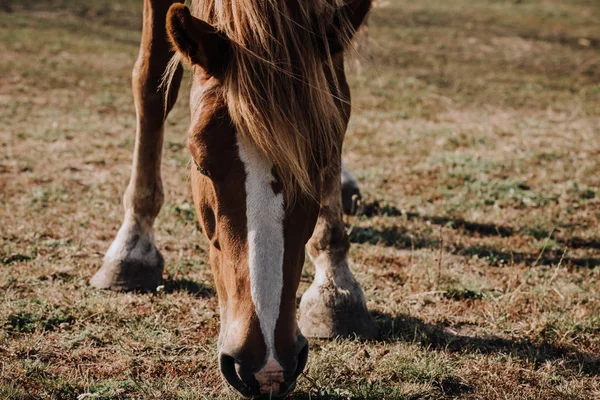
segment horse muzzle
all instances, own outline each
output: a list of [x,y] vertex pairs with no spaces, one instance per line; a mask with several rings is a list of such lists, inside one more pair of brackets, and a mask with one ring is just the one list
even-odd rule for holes
[[222,375],[230,387],[246,398],[280,398],[285,396],[294,389],[298,377],[305,368],[308,357],[308,341],[301,335],[299,339],[300,350],[296,355],[289,357],[290,361],[282,364],[272,359],[258,369],[252,368],[251,362],[245,362],[234,355],[221,352],[219,359],[219,366]]

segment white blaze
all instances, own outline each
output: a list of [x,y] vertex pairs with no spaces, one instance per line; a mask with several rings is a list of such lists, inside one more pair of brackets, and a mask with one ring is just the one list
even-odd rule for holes
[[274,337],[276,324],[279,314],[283,281],[284,236],[283,228],[284,210],[284,201],[282,193],[275,194],[272,185],[275,179],[272,173],[272,163],[264,159],[254,146],[245,142],[238,135],[238,146],[240,158],[244,164],[246,175],[245,187],[246,191],[246,207],[248,242],[248,254],[251,294],[267,349],[267,358],[271,363],[275,362],[275,344]]

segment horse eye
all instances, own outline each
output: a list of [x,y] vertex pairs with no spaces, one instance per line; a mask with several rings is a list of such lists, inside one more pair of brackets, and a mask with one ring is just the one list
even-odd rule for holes
[[209,171],[201,167],[200,166],[195,160],[193,160],[197,171],[206,176],[209,176]]

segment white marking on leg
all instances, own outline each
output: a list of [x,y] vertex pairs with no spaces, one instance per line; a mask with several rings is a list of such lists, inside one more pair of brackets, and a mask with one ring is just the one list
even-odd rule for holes
[[[326,252],[322,252],[316,257],[309,256],[315,267],[315,276],[313,284],[309,290],[304,294],[303,298],[309,293],[307,297],[320,295],[318,287],[325,285],[332,286],[339,295],[346,296],[356,296],[362,301],[364,301],[364,293],[360,289],[356,279],[349,268],[347,259],[342,261],[337,264],[333,263],[330,255]],[[313,286],[318,289],[315,291],[310,291]]]
[[267,365],[255,375],[261,386],[268,385],[279,380],[282,370],[281,366],[275,359],[275,328],[279,313],[283,283],[284,236],[283,230],[284,206],[283,193],[275,194],[272,185],[275,179],[272,173],[272,163],[264,159],[253,145],[245,143],[238,136],[238,145],[240,158],[244,164],[246,173],[246,206],[248,241],[248,257],[250,277],[251,294],[267,349]]
[[105,260],[120,260],[137,261],[141,263],[152,263],[157,262],[156,257],[153,251],[148,251],[154,249],[154,240],[152,227],[137,223],[135,218],[130,212],[126,212],[123,224],[119,230],[117,235],[105,255]]

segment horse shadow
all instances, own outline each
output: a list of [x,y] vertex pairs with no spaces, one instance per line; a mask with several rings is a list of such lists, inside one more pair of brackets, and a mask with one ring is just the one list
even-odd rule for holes
[[[393,315],[376,311],[372,313],[379,330],[379,337],[369,342],[386,343],[402,342],[410,344],[415,344],[428,351],[481,355],[503,354],[519,360],[523,360],[534,364],[536,368],[541,368],[546,362],[561,361],[561,367],[575,374],[582,374],[592,377],[600,376],[600,356],[589,352],[579,351],[573,347],[556,345],[545,341],[534,341],[526,338],[514,339],[509,339],[496,336],[472,336],[461,334],[444,325],[427,323],[420,319],[404,314]],[[448,379],[441,383],[446,396],[460,397],[472,392],[474,388],[456,379]],[[324,400],[340,400],[348,397],[334,394],[317,394],[300,391],[288,398],[295,400],[319,399]]]
[[564,243],[570,248],[575,249],[593,249],[600,250],[600,239],[589,239],[578,237],[572,237]]
[[549,361],[562,361],[562,367],[575,373],[596,376],[600,376],[600,355],[582,351],[570,346],[556,345],[546,341],[533,341],[527,338],[509,339],[492,335],[483,337],[466,335],[461,334],[447,326],[427,323],[420,319],[404,314],[394,315],[372,311],[380,332],[377,342],[386,343],[399,341],[418,345],[429,350],[468,354],[505,354],[515,358],[532,362],[538,367]]
[[466,247],[459,247],[453,251],[454,254],[471,256],[475,255],[481,258],[487,258],[491,264],[496,265],[510,263],[520,263],[546,265],[557,265],[560,263],[564,265],[568,265],[573,267],[588,268],[592,269],[600,265],[600,257],[595,257],[587,256],[579,257],[565,256],[563,252],[550,250],[539,254],[503,251],[489,246],[477,246],[474,245]]
[[[562,261],[564,265],[592,268],[600,266],[600,257],[583,256],[579,257],[568,256],[559,251],[547,250],[540,254],[507,251],[488,246],[466,245],[460,246],[455,245],[445,246],[444,250],[452,254],[464,256],[476,256],[490,260],[491,265],[498,265],[511,262],[520,262],[542,264],[557,264]],[[473,222],[460,218],[422,215],[414,212],[407,212],[390,205],[381,205],[377,200],[364,203],[355,215],[368,218],[376,216],[389,216],[394,217],[401,216],[407,220],[415,220],[443,227],[448,227],[458,231],[463,231],[469,235],[507,237],[517,234],[518,230],[508,226],[494,224]],[[352,226],[349,230],[350,243],[378,245],[405,249],[440,248],[440,236],[424,233],[413,233],[399,224],[398,225],[382,228]],[[567,238],[555,238],[556,243],[568,249],[581,249],[600,250],[600,239],[594,238],[589,239],[574,236]]]
[[[507,237],[515,234],[515,230],[508,226],[486,223],[481,223],[469,221],[461,218],[438,216],[428,216],[413,212],[401,210],[394,206],[387,204],[381,204],[378,200],[372,201],[362,201],[356,208],[352,215],[369,218],[377,216],[399,217],[401,216],[409,220],[419,220],[426,223],[430,223],[434,225],[450,227],[457,230],[462,230],[482,236],[496,236]],[[600,247],[600,241],[596,243]]]
[[[529,253],[503,250],[490,246],[468,245],[461,246],[454,244],[450,246],[444,245],[444,251],[458,256],[476,256],[488,260],[490,265],[497,266],[510,263],[522,263],[544,265],[555,265],[559,263],[576,267],[592,269],[600,265],[600,257],[590,256],[575,256],[565,255],[562,251],[549,250],[539,253]],[[440,237],[423,234],[413,234],[401,226],[393,226],[381,229],[357,227],[351,227],[349,238],[351,243],[377,245],[402,249],[420,249],[427,248],[434,249],[440,247]],[[570,249],[600,249],[598,241],[593,240],[586,240],[577,238],[556,242]],[[572,247],[570,243],[576,243]]]

